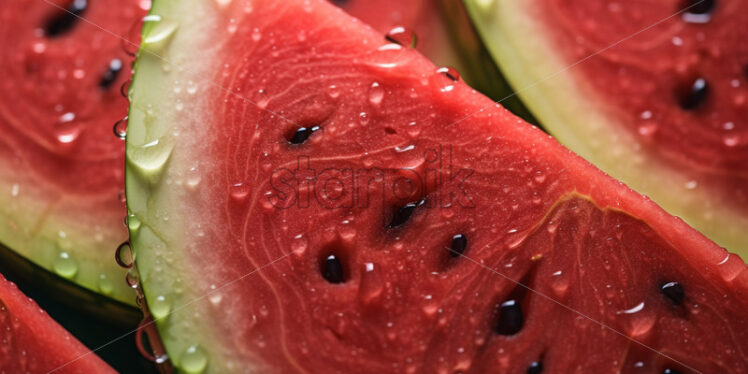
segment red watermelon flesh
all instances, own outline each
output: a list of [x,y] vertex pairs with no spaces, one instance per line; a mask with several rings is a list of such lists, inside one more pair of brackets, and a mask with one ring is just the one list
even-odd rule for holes
[[[151,11],[162,20],[147,26],[136,66],[127,135],[127,207],[140,224],[130,231],[140,281],[171,360],[184,372],[474,373],[575,372],[746,372],[748,359],[748,275],[745,264],[642,196],[610,178],[545,135],[460,82],[453,71],[439,69],[414,50],[392,45],[379,33],[323,1],[204,2],[196,0],[160,0]],[[187,82],[188,92],[174,92],[174,82]]]
[[137,20],[145,14],[146,2],[133,0],[64,1],[8,0],[0,3],[0,39],[3,47],[0,53],[0,68],[4,72],[0,93],[0,192],[0,242],[39,265],[94,291],[131,303],[134,296],[123,281],[124,273],[114,262],[114,250],[127,236],[121,221],[126,213],[122,203],[124,142],[112,133],[113,125],[127,114],[127,101],[120,92],[120,88],[129,77],[132,58],[122,49],[120,35],[125,35]]
[[0,373],[54,373],[65,374],[114,373],[115,371],[77,340],[68,332],[53,320],[29,298],[17,289],[17,286],[0,275],[0,338]]
[[620,2],[575,0],[529,1],[496,0],[491,2],[467,0],[477,27],[500,67],[525,103],[542,124],[564,144],[636,190],[650,196],[668,211],[683,218],[718,243],[742,254],[748,252],[748,122],[748,1],[688,0]]

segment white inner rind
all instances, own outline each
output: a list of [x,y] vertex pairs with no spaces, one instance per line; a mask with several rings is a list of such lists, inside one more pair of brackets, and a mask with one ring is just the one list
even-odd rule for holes
[[671,214],[678,216],[719,244],[744,257],[748,257],[748,217],[722,198],[720,193],[695,185],[689,176],[647,154],[642,146],[620,121],[615,108],[605,106],[579,75],[574,61],[568,61],[557,52],[547,29],[543,27],[541,15],[534,1],[496,0],[492,1],[465,0],[466,7],[489,51],[516,92],[538,120],[562,143],[609,174],[621,180],[639,192],[649,196]]
[[141,285],[171,362],[183,372],[226,372],[231,361],[220,337],[212,336],[216,330],[204,324],[204,316],[211,312],[209,299],[214,289],[221,285],[205,284],[201,276],[211,267],[199,261],[202,248],[196,248],[190,239],[201,236],[202,230],[209,230],[213,221],[210,217],[195,213],[197,204],[186,207],[185,201],[205,201],[191,173],[205,165],[211,121],[215,121],[210,110],[201,106],[204,96],[217,94],[211,80],[213,73],[210,69],[211,50],[218,47],[211,37],[219,16],[214,1],[154,1],[149,17],[143,28],[143,42],[140,48],[130,92],[131,100],[127,133],[126,186],[129,213],[135,216],[139,225],[129,228]]

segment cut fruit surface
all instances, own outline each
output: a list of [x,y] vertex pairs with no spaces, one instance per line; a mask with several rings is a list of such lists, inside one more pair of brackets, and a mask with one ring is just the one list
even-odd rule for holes
[[114,262],[114,249],[127,238],[122,222],[125,214],[123,188],[124,143],[112,133],[113,125],[127,114],[127,100],[120,94],[120,87],[129,77],[131,58],[122,50],[120,38],[113,34],[124,35],[145,12],[136,0],[66,1],[8,0],[0,4],[0,37],[3,47],[0,53],[0,68],[4,73],[0,93],[0,191],[0,243],[45,268],[86,288],[132,304],[135,296],[123,281],[124,273]]
[[477,28],[495,60],[524,103],[544,127],[571,149],[636,190],[649,196],[669,212],[682,218],[719,244],[744,255],[748,252],[748,119],[748,43],[748,1],[645,1],[624,4],[570,0],[528,1],[497,0],[493,1],[464,0]]
[[0,373],[27,373],[31,374],[52,373],[66,374],[113,373],[116,372],[89,350],[52,319],[30,299],[21,293],[15,285],[0,275],[0,334],[2,341],[0,348]]
[[437,67],[411,49],[387,42],[384,36],[322,0],[216,2],[163,0],[155,2],[151,13],[161,21],[146,26],[135,70],[127,138],[127,207],[138,224],[130,229],[139,280],[172,362],[184,372],[342,373],[489,372],[523,373],[535,366],[551,373],[588,372],[681,371],[746,372],[748,274],[745,264],[642,196],[604,174],[545,135],[460,82],[457,71]]

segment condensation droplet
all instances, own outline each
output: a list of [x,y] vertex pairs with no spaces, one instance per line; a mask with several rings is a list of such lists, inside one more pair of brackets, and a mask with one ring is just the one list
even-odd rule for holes
[[113,127],[113,133],[120,139],[125,140],[126,138],[127,128],[128,116],[125,116],[125,117],[116,122]]
[[382,101],[384,96],[384,89],[380,86],[378,82],[373,82],[369,89],[369,100],[372,104],[377,105],[381,104]]
[[390,42],[398,44],[405,47],[411,48],[415,48],[417,44],[417,37],[416,33],[412,30],[401,26],[398,26],[393,28],[385,35],[385,39]]
[[59,275],[65,278],[70,279],[74,278],[78,271],[78,265],[74,258],[67,252],[64,251],[59,253],[53,264],[54,271]]
[[182,354],[180,358],[181,368],[187,373],[193,374],[197,374],[201,373],[206,369],[208,361],[207,355],[201,347],[193,345],[188,347]]
[[125,241],[118,246],[115,253],[115,259],[118,265],[121,267],[129,269],[133,266],[134,260],[132,249],[129,242]]

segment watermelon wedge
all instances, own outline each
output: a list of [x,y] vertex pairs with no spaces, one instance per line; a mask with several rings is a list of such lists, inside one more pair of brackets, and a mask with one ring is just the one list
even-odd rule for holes
[[122,221],[126,211],[121,200],[124,187],[123,163],[124,143],[112,133],[113,125],[127,114],[127,100],[120,94],[120,87],[129,77],[132,58],[125,53],[116,34],[125,34],[144,13],[145,2],[133,0],[66,1],[8,0],[0,3],[0,68],[3,72],[0,94],[0,183],[0,243],[42,267],[83,287],[123,302],[134,303],[134,294],[123,281],[124,271],[114,262],[114,251],[127,237]]
[[744,372],[748,370],[748,274],[745,263],[627,187],[610,178],[545,135],[462,83],[453,69],[438,68],[414,50],[387,41],[385,36],[322,0],[223,2],[160,0],[153,3],[150,23],[145,26],[131,90],[126,157],[126,178],[131,240],[137,263],[129,278],[140,284],[174,366],[187,373],[288,372],[333,373],[404,373],[569,372]]
[[669,212],[682,218],[719,244],[746,256],[748,252],[748,51],[748,1],[671,1],[603,2],[572,0],[494,0],[464,0],[483,40],[507,79],[525,104],[544,127],[564,144],[608,173],[650,197]]
[[2,343],[0,347],[0,373],[50,373],[67,374],[114,373],[115,371],[89,350],[52,319],[29,298],[19,291],[15,285],[0,275],[0,332]]

